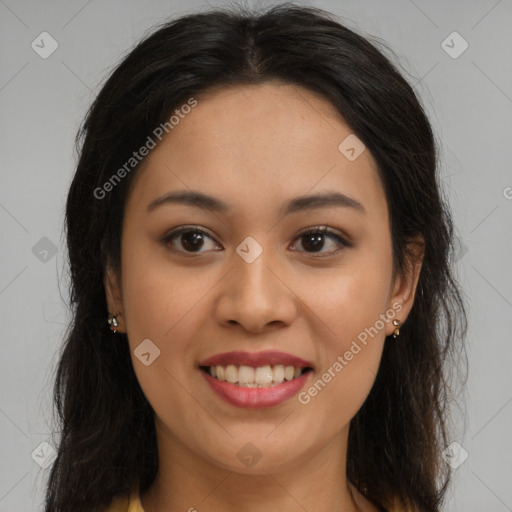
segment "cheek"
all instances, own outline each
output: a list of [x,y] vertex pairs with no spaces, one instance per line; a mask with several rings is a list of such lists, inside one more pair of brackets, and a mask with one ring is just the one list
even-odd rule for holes
[[[204,272],[200,273],[197,268],[183,268],[172,264],[154,250],[144,251],[140,248],[129,249],[128,243],[125,254],[129,255],[123,263],[123,303],[126,321],[126,326],[134,368],[141,385],[150,400],[157,400],[160,395],[165,394],[167,399],[180,393],[171,393],[169,388],[178,385],[176,381],[182,382],[192,364],[193,337],[201,320],[204,316],[205,292],[215,284],[213,277]],[[139,357],[142,345],[148,348],[144,353],[149,352],[150,365],[146,365]]]
[[[372,256],[367,257],[363,254],[359,253],[348,258],[342,265],[323,275],[316,273],[301,276],[297,281],[301,283],[301,294],[305,299],[305,303],[314,311],[325,326],[321,336],[329,340],[330,351],[337,349],[348,349],[351,340],[356,338],[364,330],[373,326],[386,309],[388,304],[391,277],[391,260],[386,258],[377,259]],[[382,329],[382,322],[379,322],[377,328]]]
[[181,329],[181,324],[190,322],[197,318],[197,307],[205,295],[205,291],[213,287],[215,283],[213,277],[207,271],[200,271],[198,267],[191,266],[187,267],[177,265],[169,260],[159,249],[155,250],[154,247],[138,248],[131,250],[127,247],[125,254],[130,254],[123,263],[123,302],[129,336],[135,341],[139,339],[153,338],[161,343],[165,340],[176,339],[175,333]]
[[[374,382],[379,366],[385,339],[385,324],[381,317],[386,312],[391,272],[391,260],[359,257],[352,263],[336,270],[330,277],[317,281],[318,293],[310,294],[306,303],[318,315],[320,328],[313,337],[317,345],[322,365],[311,384],[302,396],[301,403],[310,409],[312,417],[321,418],[335,430],[341,425],[347,424],[360,408],[368,395]],[[307,280],[303,286],[309,287],[312,285]]]
[[[207,314],[205,296],[205,291],[214,285],[214,280],[208,285],[209,276],[203,272],[203,278],[198,278],[198,270],[179,268],[168,263],[164,264],[155,257],[136,258],[136,253],[132,253],[133,258],[126,262],[125,280],[123,284],[123,298],[127,323],[127,330],[134,370],[142,390],[158,416],[162,418],[165,425],[172,426],[173,432],[179,432],[186,438],[187,432],[183,425],[183,418],[187,418],[186,425],[204,422],[200,408],[194,407],[197,402],[191,400],[189,394],[184,390],[189,389],[190,370],[194,364],[194,339],[202,318]],[[142,341],[150,339],[149,349],[151,362],[147,367],[139,358],[137,354]],[[157,357],[152,356],[153,349]]]

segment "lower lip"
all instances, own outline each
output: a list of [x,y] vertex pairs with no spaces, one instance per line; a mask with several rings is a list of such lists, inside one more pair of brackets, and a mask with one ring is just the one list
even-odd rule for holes
[[203,370],[200,370],[204,377],[215,393],[216,393],[227,402],[235,406],[255,409],[271,407],[279,405],[299,392],[313,371],[310,370],[299,377],[283,383],[265,388],[252,388],[242,387],[225,381],[221,381],[213,377]]

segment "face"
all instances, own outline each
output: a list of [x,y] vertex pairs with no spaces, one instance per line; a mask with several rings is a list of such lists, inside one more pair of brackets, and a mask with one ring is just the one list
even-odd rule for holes
[[[393,276],[391,239],[386,198],[372,155],[352,138],[343,143],[352,133],[331,104],[307,90],[290,85],[269,82],[261,85],[217,88],[197,97],[196,105],[147,156],[132,183],[125,209],[122,237],[122,264],[120,276],[109,271],[106,284],[110,313],[120,312],[118,331],[127,332],[135,373],[155,412],[159,445],[179,453],[193,454],[208,464],[241,473],[265,473],[299,466],[330,449],[343,450],[350,422],[372,389],[386,337],[394,332],[393,319],[405,320],[412,304],[419,268],[413,267],[405,276]],[[171,200],[168,195],[180,192],[204,194],[215,201]],[[200,365],[221,354],[215,380]],[[284,383],[268,388],[246,387],[256,380],[281,380],[285,372]],[[222,366],[229,379],[243,381],[244,385],[219,381]],[[244,456],[262,456],[253,466]],[[290,381],[287,366],[299,368]],[[245,353],[246,359],[227,354],[233,351]]]

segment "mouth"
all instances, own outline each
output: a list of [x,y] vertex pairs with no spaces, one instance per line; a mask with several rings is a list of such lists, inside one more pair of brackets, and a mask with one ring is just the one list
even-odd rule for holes
[[219,381],[227,382],[236,386],[247,388],[263,388],[274,387],[286,382],[294,380],[309,372],[313,371],[313,367],[307,366],[303,367],[290,365],[268,365],[255,367],[244,365],[229,364],[227,365],[222,365],[200,366],[199,368],[213,378]]
[[235,351],[214,355],[200,362],[198,368],[207,383],[216,396],[237,407],[256,409],[275,407],[279,406],[298,393],[306,384],[314,373],[315,369],[312,363],[292,354],[271,350],[257,352]]

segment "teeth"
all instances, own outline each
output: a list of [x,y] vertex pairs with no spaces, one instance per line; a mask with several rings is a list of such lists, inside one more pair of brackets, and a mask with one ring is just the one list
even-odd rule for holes
[[238,379],[239,385],[246,386],[255,382],[255,369],[251,367],[247,366],[240,366],[238,372]]
[[294,373],[294,367],[292,366],[286,366],[284,370],[284,379],[288,381],[293,379]]
[[272,366],[268,365],[254,368],[249,366],[230,364],[224,367],[219,365],[209,367],[210,373],[215,378],[235,384],[244,387],[253,388],[257,387],[261,388],[273,386],[299,377],[302,373],[302,368],[298,367],[278,365]]
[[267,365],[268,366],[260,367],[256,368],[255,373],[255,380],[256,384],[263,385],[267,385],[271,384],[272,380],[272,372],[271,367]]
[[273,367],[272,374],[272,380],[276,383],[282,383],[284,380],[284,366],[282,365],[277,365]]
[[238,381],[238,374],[237,367],[234,365],[227,365],[225,372],[225,377],[227,381],[234,384]]

